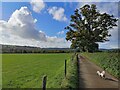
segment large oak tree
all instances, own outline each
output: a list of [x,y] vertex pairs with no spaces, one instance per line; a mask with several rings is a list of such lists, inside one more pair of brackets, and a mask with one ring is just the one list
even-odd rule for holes
[[64,28],[68,30],[66,34],[66,40],[67,40],[71,41],[72,45],[71,43],[71,48],[78,48],[83,51],[87,51],[92,52],[97,51],[99,47],[98,42],[102,42],[109,41],[108,38],[109,36],[110,38],[111,34],[109,34],[109,30],[114,28],[114,26],[117,26],[116,21],[117,23],[117,19],[112,15],[110,15],[106,13],[101,13],[97,10],[96,5],[92,4],[93,5],[85,5],[81,8],[77,9],[74,11],[74,15],[71,15],[71,19],[70,24],[66,27]]

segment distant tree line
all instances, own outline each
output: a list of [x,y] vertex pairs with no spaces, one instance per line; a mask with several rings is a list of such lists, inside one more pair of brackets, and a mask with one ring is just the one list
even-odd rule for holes
[[[68,53],[81,52],[80,49],[76,49],[64,48],[43,48],[37,47],[23,46],[8,45],[0,45],[1,49],[0,47],[0,53]],[[111,52],[120,53],[120,49],[101,49],[96,52],[109,52],[107,53]]]
[[108,49],[110,50],[106,50],[106,52],[111,53],[112,52],[116,53],[120,53],[120,49]]
[[21,46],[7,45],[1,45],[2,47],[0,51],[2,52],[0,53],[69,53],[74,52],[74,49],[66,48],[45,48],[35,47],[25,46]]

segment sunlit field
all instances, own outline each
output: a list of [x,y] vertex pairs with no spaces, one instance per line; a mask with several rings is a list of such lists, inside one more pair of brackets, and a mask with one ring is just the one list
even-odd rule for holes
[[2,57],[2,69],[3,81],[2,79],[3,84],[3,88],[41,88],[42,86],[42,77],[45,75],[47,75],[47,87],[50,88],[50,87],[59,88],[61,84],[62,80],[64,77],[64,60],[66,59],[70,59],[71,55],[72,54],[65,54],[59,53],[61,54],[3,54]]

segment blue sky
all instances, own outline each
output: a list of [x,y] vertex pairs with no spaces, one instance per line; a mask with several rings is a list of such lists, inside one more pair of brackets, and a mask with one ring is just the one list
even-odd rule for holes
[[[17,9],[19,9],[23,6],[27,6],[28,8],[32,13],[33,18],[36,18],[38,20],[36,24],[36,28],[38,28],[38,30],[42,30],[43,31],[49,36],[56,36],[58,32],[62,31],[63,29],[64,31],[64,27],[67,26],[70,20],[70,15],[73,14],[74,11],[76,7],[77,3],[75,1],[71,8],[70,3],[63,4],[65,3],[61,2],[57,3],[59,2],[48,2],[46,3],[47,7],[46,5],[46,10],[41,11],[41,13],[37,13],[33,11],[31,6],[29,2],[18,2],[20,3],[16,2],[4,2],[3,4],[2,2],[2,7],[3,5],[2,10],[3,8],[2,13],[2,17],[3,15],[2,19],[7,21],[7,19],[8,21],[13,12]],[[48,14],[47,9],[48,7],[52,7],[53,6],[60,7],[64,7],[65,11],[66,11],[65,14],[68,19],[68,21],[64,22],[60,21],[62,22],[54,20],[51,15]],[[62,36],[66,36],[64,35],[66,34],[62,35]],[[42,25],[41,23],[42,21]],[[66,30],[65,31],[66,33]]]
[[[65,40],[65,36],[66,30],[63,28],[69,24],[71,14],[73,14],[75,9],[82,6],[87,3],[88,4],[92,4],[93,2],[45,2],[41,0],[39,1],[42,1],[42,3],[35,2],[36,0],[32,0],[29,2],[2,2],[2,20],[0,20],[0,24],[2,25],[2,29],[3,29],[1,34],[2,38],[0,41],[0,43],[4,44],[21,45],[33,46],[42,47],[68,47],[70,46],[70,42],[68,42]],[[97,6],[99,10],[103,13],[104,12],[108,12],[106,13],[112,14],[116,17],[118,17],[118,10],[117,3],[113,2],[94,2]],[[105,42],[107,43],[100,44],[100,48],[114,48],[118,47],[118,31],[116,27],[115,29],[110,31],[113,35],[110,39],[110,42]]]

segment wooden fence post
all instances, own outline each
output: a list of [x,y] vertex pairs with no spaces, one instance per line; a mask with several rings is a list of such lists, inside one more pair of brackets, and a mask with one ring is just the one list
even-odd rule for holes
[[67,60],[65,60],[65,76],[66,78],[67,68]]
[[42,90],[46,90],[46,86],[47,80],[47,76],[45,76],[47,75],[43,76],[42,83]]
[[72,54],[71,60],[73,61],[74,56]]
[[78,59],[78,54],[76,56],[78,62],[79,57]]

